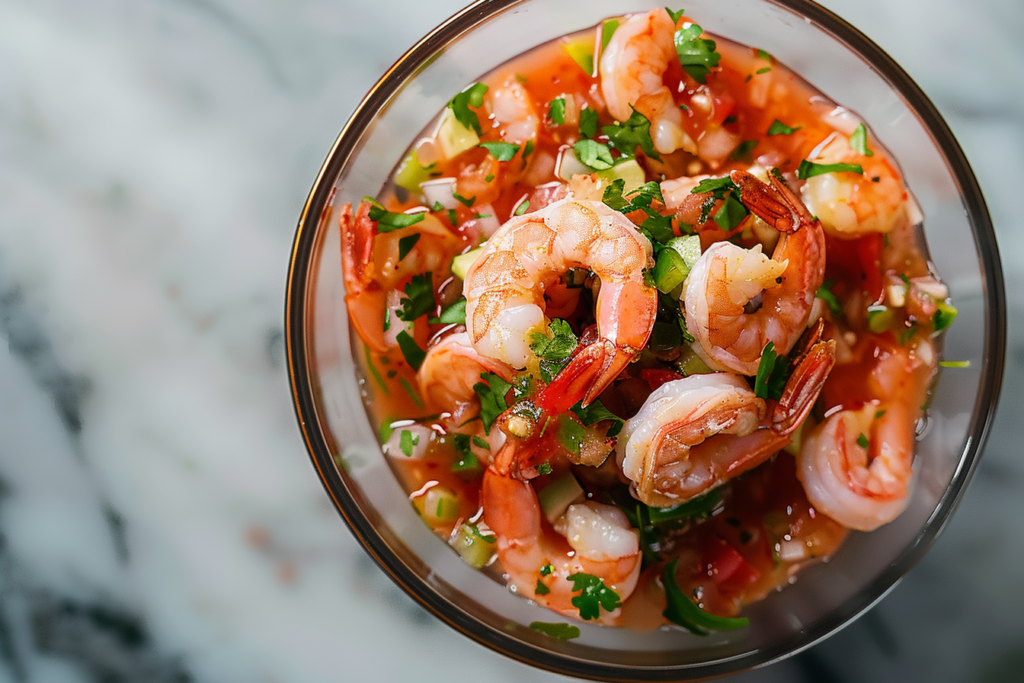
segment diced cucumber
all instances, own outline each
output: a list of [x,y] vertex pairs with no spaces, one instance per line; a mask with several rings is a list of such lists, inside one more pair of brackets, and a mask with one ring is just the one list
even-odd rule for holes
[[461,280],[465,280],[467,274],[469,269],[481,254],[483,250],[483,244],[480,247],[455,257],[452,263],[452,273]]
[[677,367],[684,376],[688,376],[696,374],[708,374],[713,372],[696,353],[691,350],[686,350],[680,360],[676,362]]
[[682,256],[674,249],[667,248],[660,251],[653,273],[656,287],[663,293],[667,294],[683,283],[690,269],[686,265]]
[[538,493],[538,501],[545,516],[552,525],[564,512],[569,506],[584,499],[584,492],[571,472],[567,472],[558,477]]
[[625,161],[620,162],[609,169],[596,172],[598,178],[609,183],[621,178],[624,182],[623,195],[625,195],[645,184],[646,177],[644,172],[634,157]]
[[410,192],[416,194],[420,194],[420,183],[430,179],[430,171],[424,168],[420,163],[414,149],[403,159],[395,175],[395,184]]
[[884,305],[870,305],[867,310],[867,325],[869,330],[876,334],[881,334],[890,328],[893,322],[894,317],[893,310]]
[[958,311],[952,304],[943,301],[937,302],[937,309],[933,317],[933,322],[934,332],[937,333],[949,327],[956,318]]
[[436,485],[427,490],[423,495],[414,499],[414,504],[427,523],[431,526],[436,526],[452,522],[458,518],[460,508],[458,499],[454,491],[444,485]]
[[450,159],[465,151],[478,145],[481,141],[475,131],[465,126],[455,118],[454,113],[446,107],[436,137],[437,141],[445,158]]
[[449,542],[467,563],[475,568],[481,568],[487,565],[496,550],[497,545],[494,536],[481,531],[469,524],[462,524]]

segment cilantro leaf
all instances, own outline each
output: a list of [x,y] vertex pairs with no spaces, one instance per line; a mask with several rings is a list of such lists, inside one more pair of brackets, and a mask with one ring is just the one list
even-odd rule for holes
[[452,441],[453,445],[461,458],[453,464],[451,468],[453,472],[464,473],[474,473],[482,469],[478,459],[472,451],[470,446],[471,440],[470,436],[466,434],[455,434]]
[[419,240],[421,236],[420,232],[406,236],[399,239],[399,260],[404,259]]
[[550,589],[538,579],[536,584],[535,591],[535,595],[546,595],[550,593]]
[[511,160],[520,149],[519,145],[505,142],[491,142],[489,143],[481,143],[479,146],[487,149],[491,156],[501,162],[506,162]]
[[632,205],[622,197],[625,185],[624,179],[619,178],[611,182],[605,189],[601,201],[614,210],[624,213],[629,213],[625,210]]
[[414,321],[421,316],[429,312],[436,306],[432,281],[432,273],[428,272],[414,276],[404,289],[405,296],[402,300],[402,309],[395,312],[399,319],[408,322]]
[[364,201],[369,200],[372,204],[369,210],[369,218],[378,223],[377,229],[379,233],[384,233],[403,228],[408,227],[425,219],[425,212],[420,212],[409,214],[388,212],[375,201],[367,197]]
[[475,384],[473,388],[480,400],[481,406],[480,416],[485,430],[485,434],[489,434],[491,428],[495,420],[508,409],[505,397],[512,385],[494,373],[486,372],[481,374],[481,382]]
[[702,38],[703,29],[695,24],[690,24],[684,28],[677,30],[674,35],[674,40],[679,61],[685,72],[701,84],[705,84],[707,76],[713,67],[717,67],[721,56],[716,50],[716,44],[714,40]]
[[784,356],[779,356],[775,350],[773,342],[769,341],[763,349],[755,381],[754,393],[758,398],[778,400],[781,396],[789,375],[789,360]]
[[665,617],[674,623],[685,628],[695,635],[706,636],[712,631],[735,630],[749,625],[749,620],[745,618],[728,618],[716,616],[703,611],[681,591],[676,582],[675,577],[678,558],[665,566],[662,575],[662,579],[665,589],[667,606],[663,613]]
[[563,368],[578,344],[578,339],[567,322],[561,319],[555,318],[549,324],[548,333],[534,332],[531,337],[530,348],[540,359],[540,370],[542,379],[547,383]]
[[733,182],[729,176],[718,178],[710,178],[703,180],[691,190],[691,194],[710,193],[711,197],[704,202],[699,220],[701,224],[706,222],[716,202],[721,200],[725,202],[716,213],[714,217],[715,222],[724,230],[730,230],[738,226],[743,219],[749,213],[745,206],[739,201],[740,193],[739,187]]
[[583,139],[578,141],[573,145],[574,153],[579,161],[590,168],[596,170],[606,170],[612,168],[614,161],[608,146],[589,139]]
[[727,196],[719,209],[714,216],[714,220],[723,231],[730,231],[739,226],[749,213],[745,206],[737,200],[735,193]]
[[850,137],[849,141],[851,147],[854,151],[867,157],[875,155],[867,146],[867,130],[864,123],[860,123]]
[[860,433],[856,440],[857,445],[864,449],[867,449],[870,443],[868,438],[864,433]]
[[476,200],[476,197],[464,197],[457,193],[453,191],[452,194],[454,199],[455,199],[468,208],[472,207]]
[[602,127],[602,133],[607,135],[612,145],[626,156],[634,156],[636,148],[640,147],[647,156],[655,160],[661,160],[656,151],[650,133],[650,120],[630,105],[632,113],[626,122]]
[[827,305],[833,316],[837,317],[842,314],[842,309],[836,296],[832,293],[831,288],[834,282],[829,281],[822,284],[817,290],[815,296],[823,300]]
[[458,94],[449,102],[448,106],[452,111],[456,119],[467,128],[472,128],[478,136],[482,134],[482,129],[477,114],[471,110],[470,106],[478,108],[483,105],[483,95],[490,89],[485,84],[475,83]]
[[442,311],[439,317],[428,318],[429,324],[465,324],[466,320],[466,310],[467,300],[463,297],[458,300]]
[[565,623],[551,623],[535,621],[528,626],[532,629],[558,639],[563,640],[573,639],[580,636],[580,631],[579,627]]
[[673,23],[678,23],[680,17],[685,13],[685,9],[681,9],[677,11],[674,11],[665,6],[665,9],[671,19],[672,19]]
[[863,169],[861,165],[841,163],[833,164],[818,164],[805,159],[801,161],[796,174],[799,179],[804,180],[816,176],[836,172],[850,172],[863,175]]
[[585,408],[579,402],[570,408],[571,411],[577,415],[582,423],[586,426],[590,426],[604,420],[609,420],[613,421],[613,426],[608,430],[607,435],[612,438],[619,433],[624,425],[624,421],[605,407],[600,400],[596,400]]
[[403,355],[407,363],[415,370],[419,369],[426,355],[425,351],[419,347],[415,340],[405,331],[397,333],[396,340]]
[[614,591],[607,587],[602,579],[594,575],[580,572],[572,574],[567,577],[573,584],[573,592],[582,591],[580,595],[572,598],[571,603],[579,609],[580,617],[585,620],[599,618],[601,607],[610,612],[618,608],[621,604],[620,596]]
[[771,54],[764,50],[759,48],[760,49],[756,49],[756,56],[761,59],[768,61],[770,63],[774,62],[774,58]]
[[789,135],[801,129],[803,126],[791,127],[783,123],[779,120],[775,119],[770,126],[767,132],[768,136],[781,135]]
[[747,140],[740,143],[729,156],[736,161],[749,161],[753,150],[759,143],[759,140]]
[[598,116],[596,110],[589,108],[581,109],[579,128],[580,134],[586,138],[593,138],[597,133]]
[[521,216],[526,213],[529,208],[530,204],[529,200],[524,200],[517,206],[514,212],[513,212],[515,216]]
[[664,243],[674,237],[672,226],[672,216],[663,216],[650,206],[654,199],[664,204],[664,199],[659,185],[656,181],[651,181],[625,195],[631,199],[627,200],[623,195],[625,183],[624,179],[616,179],[606,187],[602,199],[604,203],[615,210],[625,213],[641,210],[648,216],[639,226],[653,242]]
[[721,490],[716,488],[703,495],[680,504],[669,508],[650,508],[647,513],[651,524],[663,524],[669,522],[673,522],[691,517],[705,517],[710,515],[718,505],[721,500]]
[[560,97],[550,101],[549,108],[547,115],[549,120],[556,125],[561,125],[565,123],[565,111],[566,103],[564,98]]
[[559,422],[557,437],[561,445],[567,450],[575,454],[579,455],[581,451],[581,447],[587,436],[587,429],[575,420],[567,418],[562,418]]
[[549,475],[552,473],[553,469],[550,463],[546,461],[540,464],[536,468],[539,474],[544,475]]

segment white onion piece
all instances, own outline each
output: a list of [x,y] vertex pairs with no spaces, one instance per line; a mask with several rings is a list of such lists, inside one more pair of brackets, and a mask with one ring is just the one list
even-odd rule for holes
[[428,206],[432,207],[437,203],[447,209],[456,209],[458,202],[454,196],[456,189],[456,179],[448,177],[425,181],[420,183],[420,187]]
[[487,240],[500,228],[501,224],[496,215],[493,206],[489,204],[478,206],[473,208],[478,217],[475,219],[481,235]]
[[697,142],[698,156],[713,167],[716,167],[728,157],[740,142],[739,136],[720,126],[711,126]]
[[413,324],[402,320],[397,315],[397,311],[403,310],[402,301],[405,298],[404,293],[398,290],[390,290],[387,295],[386,304],[385,323],[387,327],[384,331],[384,339],[387,346],[392,347],[398,347],[397,335],[404,331],[412,335]]

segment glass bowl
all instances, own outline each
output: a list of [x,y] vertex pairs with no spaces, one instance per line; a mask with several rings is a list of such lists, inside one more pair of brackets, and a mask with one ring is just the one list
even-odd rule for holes
[[700,638],[672,628],[648,634],[584,625],[579,639],[561,641],[529,629],[531,621],[561,621],[556,615],[517,596],[465,562],[419,518],[386,462],[362,404],[353,348],[343,300],[337,209],[346,202],[378,194],[407,146],[452,96],[479,77],[530,47],[598,23],[603,18],[651,9],[650,0],[483,0],[463,10],[421,40],[382,77],[360,104],[337,138],[312,188],[298,224],[289,272],[286,308],[286,338],[291,385],[299,423],[313,463],[330,497],[358,540],[388,575],[423,606],[458,631],[510,657],[556,672],[604,680],[688,680],[724,674],[767,663],[807,648],[850,622],[884,596],[922,556],[947,521],[974,472],[995,408],[1004,362],[1005,308],[1002,278],[992,225],[976,180],[957,142],[933,105],[898,65],[862,34],[829,11],[804,0],[687,0],[686,9],[710,33],[765,49],[828,96],[860,115],[899,162],[906,180],[923,210],[929,253],[961,313],[945,338],[945,358],[970,361],[970,368],[940,371],[927,421],[917,443],[918,482],[907,510],[894,522],[872,533],[853,533],[830,562],[806,569],[795,583],[746,609],[750,628]]

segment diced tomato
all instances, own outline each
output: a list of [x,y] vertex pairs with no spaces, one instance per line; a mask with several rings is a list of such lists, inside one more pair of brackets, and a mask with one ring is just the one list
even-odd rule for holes
[[708,573],[722,593],[737,593],[758,580],[762,574],[751,564],[734,548],[720,538],[718,543],[713,544],[707,551],[707,565]]
[[659,369],[646,369],[639,371],[640,378],[647,382],[653,392],[664,384],[682,378],[682,376],[672,371]]
[[880,301],[883,286],[881,268],[881,254],[884,243],[884,236],[880,234],[873,234],[860,238],[857,242],[857,251],[862,271],[865,275],[863,285],[870,301]]
[[870,234],[854,240],[845,240],[826,236],[826,246],[828,257],[827,272],[839,271],[833,278],[841,281],[858,282],[870,301],[879,301],[883,287],[881,267],[881,254],[884,244],[884,234]]
[[717,124],[722,125],[726,119],[735,112],[737,105],[736,99],[733,95],[723,88],[713,88],[711,94],[714,106],[713,111],[713,121]]

